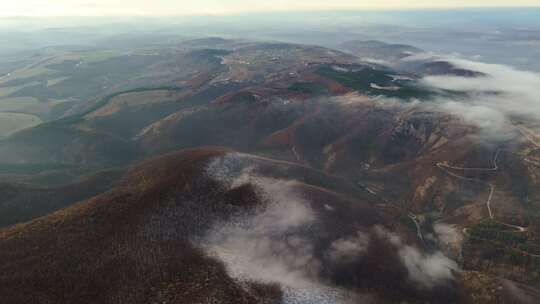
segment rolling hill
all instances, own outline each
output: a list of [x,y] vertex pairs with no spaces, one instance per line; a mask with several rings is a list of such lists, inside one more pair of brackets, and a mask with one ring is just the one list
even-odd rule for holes
[[[451,107],[481,97],[504,93],[442,89],[424,81],[429,77],[460,77],[460,81],[487,78],[487,74],[432,57],[414,59],[425,52],[411,46],[386,44],[374,41],[350,41],[340,47],[344,52],[316,46],[210,38],[136,49],[129,53],[71,50],[53,58],[38,56],[0,84],[14,98],[46,98],[38,102],[56,109],[34,114],[45,121],[0,139],[0,232],[0,294],[6,303],[391,303],[525,303],[538,299],[540,278],[539,132],[535,120],[515,114],[496,132]],[[367,58],[393,62],[388,67]]]

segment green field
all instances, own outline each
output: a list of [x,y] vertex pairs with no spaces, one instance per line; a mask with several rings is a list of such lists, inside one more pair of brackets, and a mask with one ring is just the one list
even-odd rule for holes
[[328,89],[322,85],[320,84],[308,82],[297,82],[292,84],[289,88],[289,90],[303,93],[318,94],[326,94],[328,93]]
[[13,86],[9,87],[0,87],[0,98],[3,98],[8,96],[14,93],[18,90],[24,87],[22,86]]
[[13,97],[9,98],[0,98],[0,111],[6,111],[4,112],[15,111],[23,111],[28,108],[33,107],[39,106],[40,105],[39,101],[35,98],[31,97]]
[[40,124],[42,121],[37,116],[33,115],[17,113],[12,113],[0,112],[0,137],[5,137],[10,135],[20,130]]
[[65,164],[49,163],[44,163],[22,164],[17,164],[1,163],[0,161],[0,174],[36,174],[47,171],[67,169],[72,168],[71,166]]
[[[433,97],[434,93],[428,89],[419,86],[414,82],[393,82],[390,71],[378,70],[370,68],[366,68],[358,71],[341,71],[327,66],[325,66],[318,69],[316,73],[334,80],[346,87],[354,89],[361,93],[369,95],[380,95],[388,97],[394,97],[406,100],[411,99],[426,99]],[[372,86],[373,83],[381,87],[398,85],[399,89],[394,91],[390,90],[379,89]]]

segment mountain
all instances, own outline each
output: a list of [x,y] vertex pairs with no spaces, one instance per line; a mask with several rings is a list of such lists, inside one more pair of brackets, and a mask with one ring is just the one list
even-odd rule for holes
[[[146,161],[132,168],[113,190],[47,216],[2,230],[0,236],[1,295],[7,303],[49,302],[60,303],[125,303],[171,302],[196,303],[209,300],[224,303],[277,303],[294,299],[308,302],[319,294],[329,292],[326,297],[340,303],[346,299],[366,299],[380,303],[392,303],[399,299],[414,302],[435,301],[439,303],[472,302],[472,295],[463,291],[463,284],[472,284],[475,274],[458,273],[456,264],[438,252],[423,249],[415,231],[407,228],[408,224],[398,208],[389,206],[368,191],[340,179],[298,164],[268,159],[216,147],[207,147],[173,153]],[[262,273],[257,263],[266,263]]]
[[422,64],[418,69],[418,71],[424,75],[450,75],[462,77],[482,77],[487,75],[484,73],[457,67],[447,61],[433,61]]
[[357,56],[364,61],[379,64],[392,66],[394,69],[422,76],[443,75],[465,77],[482,77],[487,75],[484,73],[456,66],[454,63],[445,58],[440,58],[424,50],[405,44],[390,44],[375,40],[364,41],[354,40],[341,43],[337,48]]
[[[478,108],[464,105],[495,96],[509,97],[502,92],[441,88],[425,80],[436,78],[465,81],[481,80],[489,74],[438,58],[417,56],[425,52],[413,47],[375,42],[349,42],[350,53],[316,46],[210,38],[147,46],[123,54],[86,53],[82,65],[60,56],[46,61],[38,56],[33,74],[48,69],[38,80],[20,71],[2,85],[30,87],[40,81],[56,80],[40,89],[49,92],[57,81],[93,79],[101,84],[100,68],[109,76],[107,89],[81,92],[70,101],[50,103],[64,107],[54,115],[41,113],[44,123],[18,131],[0,141],[0,233],[0,293],[7,303],[397,303],[534,303],[538,296],[540,243],[538,125],[532,118],[514,113],[500,125],[478,115]],[[23,90],[19,97],[30,98],[42,95],[43,91]],[[364,60],[377,54],[390,65]]]
[[389,44],[381,41],[373,40],[364,41],[358,40],[345,41],[337,47],[363,58],[387,61],[396,61],[416,54],[425,53],[422,49],[417,48],[413,46],[402,44]]

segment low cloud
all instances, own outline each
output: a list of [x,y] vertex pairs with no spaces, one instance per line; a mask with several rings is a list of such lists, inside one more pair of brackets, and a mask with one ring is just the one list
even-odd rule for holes
[[412,54],[411,55],[401,59],[402,62],[413,62],[417,61],[434,60],[438,58],[438,57],[435,53],[429,52],[418,52],[420,53]]
[[402,263],[406,268],[410,279],[420,284],[426,288],[432,288],[436,286],[443,285],[454,279],[454,273],[459,269],[457,264],[439,251],[432,253],[423,253],[418,248],[405,244],[398,235],[381,226],[377,226],[373,228],[374,234],[380,238],[387,240],[396,247],[398,255]]
[[241,281],[255,281],[265,283],[279,283],[284,291],[284,303],[353,303],[351,295],[345,291],[320,283],[318,278],[322,263],[315,256],[313,243],[305,237],[305,233],[316,220],[315,213],[300,192],[295,189],[296,182],[292,180],[287,181],[259,176],[254,173],[252,159],[245,155],[234,153],[213,161],[207,168],[208,174],[231,189],[249,183],[257,188],[260,200],[265,202],[253,213],[239,215],[227,221],[219,222],[198,242],[209,253],[224,262],[230,275]]
[[457,99],[441,98],[434,101],[434,106],[439,106],[441,110],[463,118],[464,120],[481,128],[487,135],[498,138],[502,138],[513,135],[510,128],[512,119],[525,119],[540,120],[540,74],[532,72],[518,70],[508,66],[484,63],[462,59],[452,58],[444,59],[459,68],[480,72],[488,75],[483,77],[433,76],[424,77],[421,82],[425,85],[445,90],[464,91],[469,92],[469,98]]
[[367,57],[361,57],[360,59],[365,62],[369,63],[378,64],[380,65],[391,66],[393,63],[389,61],[380,59],[373,58]]
[[477,126],[485,138],[489,140],[503,140],[513,138],[517,134],[512,126],[514,120],[535,121],[540,121],[540,73],[521,70],[506,65],[486,63],[465,59],[458,55],[452,56],[443,56],[432,53],[420,53],[399,60],[406,65],[434,61],[445,61],[460,69],[479,72],[486,76],[472,77],[464,77],[453,75],[441,75],[425,76],[419,81],[422,86],[441,90],[463,92],[467,94],[448,97],[441,96],[428,100],[414,100],[404,103],[400,99],[392,98],[373,97],[369,98],[352,94],[336,97],[332,100],[341,105],[368,104],[370,99],[376,101],[378,107],[401,107],[402,109],[423,108],[430,111],[447,113],[460,118],[467,124]]
[[[389,260],[394,260],[395,254],[407,272],[409,279],[420,289],[430,288],[443,285],[454,279],[453,272],[457,270],[457,264],[439,252],[425,253],[415,247],[405,244],[400,236],[380,226],[344,233],[339,235],[319,237],[313,234],[322,224],[320,217],[333,212],[316,213],[310,203],[299,189],[297,181],[269,178],[257,174],[257,160],[246,155],[234,153],[214,160],[207,168],[207,173],[230,189],[249,184],[254,187],[261,203],[253,210],[238,214],[232,218],[217,222],[199,239],[195,241],[209,254],[224,262],[230,275],[240,281],[255,281],[265,283],[279,283],[284,293],[284,303],[371,303],[375,299],[369,295],[361,295],[343,288],[334,286],[328,276],[334,271],[369,263],[373,254],[381,240],[390,243],[397,250],[380,252],[387,255]],[[384,273],[374,275],[384,277]],[[377,238],[377,242],[371,243]]]
[[399,249],[398,253],[403,263],[409,272],[409,275],[411,279],[429,288],[443,284],[454,279],[453,272],[457,270],[458,268],[456,263],[445,256],[440,251],[433,254],[425,254],[420,252],[417,248],[406,245]]
[[480,72],[488,75],[484,77],[472,77],[444,76],[428,76],[423,78],[425,83],[441,88],[454,90],[504,92],[521,96],[526,98],[526,102],[531,102],[538,107],[538,99],[537,95],[540,82],[540,75],[533,72],[518,70],[508,66],[497,64],[491,64],[455,58],[446,58],[447,61],[459,68]]
[[454,225],[451,225],[443,223],[435,223],[433,227],[433,229],[435,233],[438,240],[444,244],[457,244],[461,243],[463,236]]
[[363,255],[368,251],[370,238],[367,234],[361,232],[357,232],[357,234],[353,236],[349,237],[341,238],[331,243],[330,248],[327,254],[330,260],[335,263],[345,263],[353,261],[357,259]]

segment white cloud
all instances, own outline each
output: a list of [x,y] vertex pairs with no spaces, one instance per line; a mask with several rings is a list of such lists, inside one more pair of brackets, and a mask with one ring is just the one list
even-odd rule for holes
[[253,159],[243,154],[233,153],[223,157],[217,158],[209,164],[207,171],[209,175],[230,188],[236,187],[249,183],[257,188],[260,200],[264,202],[254,213],[242,214],[223,222],[216,223],[198,243],[209,253],[224,262],[230,275],[241,281],[255,281],[265,283],[279,283],[284,292],[284,303],[315,303],[319,304],[342,303],[352,303],[350,297],[345,291],[322,284],[317,278],[322,264],[315,256],[312,242],[299,233],[315,222],[316,217],[309,204],[295,188],[296,182],[262,177],[253,173]]
[[510,127],[512,118],[522,118],[540,120],[540,74],[532,72],[518,70],[511,67],[497,64],[490,64],[455,58],[444,58],[459,68],[482,72],[488,76],[482,77],[430,76],[423,78],[423,84],[441,89],[473,92],[469,98],[461,99],[438,98],[431,106],[438,107],[442,110],[461,117],[469,123],[476,125],[482,128],[484,132],[492,136],[500,137],[509,136],[512,131]]
[[397,248],[399,257],[402,263],[406,267],[410,279],[420,284],[424,287],[429,288],[444,284],[450,281],[454,280],[454,272],[459,269],[457,264],[439,251],[432,253],[423,253],[418,248],[405,244],[398,235],[380,226],[375,226],[374,231],[375,235],[388,241]]
[[483,132],[483,134],[491,138],[502,138],[510,136],[512,134],[508,118],[505,113],[496,108],[489,106],[482,102],[482,98],[480,96],[472,102],[455,101],[443,99],[438,101],[441,110],[455,116],[463,118],[466,123],[480,127]]
[[206,252],[224,262],[230,275],[241,281],[254,281],[266,283],[279,283],[284,291],[285,303],[359,303],[351,298],[351,293],[327,284],[321,277],[325,271],[331,271],[334,266],[346,265],[360,261],[370,255],[370,247],[374,238],[378,238],[387,242],[396,248],[395,252],[383,253],[392,255],[396,254],[407,271],[409,279],[420,284],[420,288],[430,288],[443,285],[454,279],[453,273],[459,268],[456,263],[439,252],[426,253],[415,247],[405,244],[400,236],[380,226],[375,226],[372,230],[358,231],[315,245],[315,239],[311,235],[312,227],[316,229],[320,221],[319,216],[326,216],[327,212],[317,215],[311,207],[311,202],[304,198],[301,191],[296,187],[297,182],[264,177],[257,175],[257,159],[241,154],[233,153],[223,157],[217,158],[208,165],[207,170],[209,175],[230,189],[241,186],[248,183],[258,189],[257,194],[262,203],[252,211],[238,214],[231,219],[216,222],[210,230],[199,240],[195,240]]
[[458,231],[454,225],[451,225],[443,223],[435,223],[433,227],[435,233],[438,239],[438,240],[444,244],[452,244],[461,243],[462,238],[463,238],[462,234]]
[[327,254],[330,260],[336,263],[344,263],[353,261],[357,259],[363,255],[368,251],[369,245],[369,235],[366,234],[359,231],[356,235],[349,237],[341,238],[331,243],[330,248]]
[[[487,77],[480,77],[470,78],[450,76],[429,76],[423,79],[427,83],[442,88],[453,90],[472,90],[495,91],[501,91],[513,94],[518,94],[530,97],[531,91],[537,93],[540,82],[540,75],[536,73],[532,72],[518,70],[511,67],[497,64],[491,64],[455,58],[447,58],[446,60],[458,67],[481,72],[487,74]],[[535,98],[536,102],[539,99]]]
[[[540,118],[540,74],[532,72],[518,70],[508,66],[493,64],[489,64],[459,59],[449,59],[449,61],[458,67],[481,72],[487,74],[487,77],[477,77],[473,78],[467,77],[443,76],[430,76],[423,79],[424,83],[443,89],[487,92],[487,94],[476,96],[473,103],[482,105],[508,113],[523,115],[533,115],[537,118]],[[502,93],[500,95],[490,94],[494,92]]]
[[432,60],[440,58],[434,53],[430,52],[420,52],[422,53],[413,54],[413,55],[402,58],[401,61],[406,62],[423,61],[428,60]]
[[454,279],[453,272],[455,272],[458,268],[457,264],[448,258],[441,252],[437,252],[433,254],[429,254],[421,253],[417,248],[406,245],[399,249],[398,253],[402,262],[406,267],[409,273],[410,278],[415,281],[422,284],[426,287],[430,288],[447,282]]

